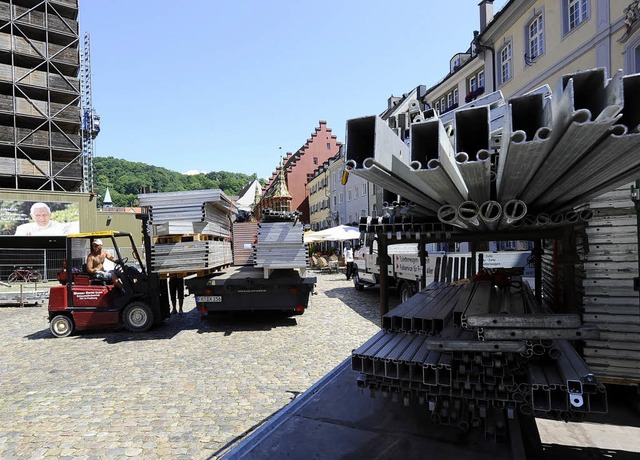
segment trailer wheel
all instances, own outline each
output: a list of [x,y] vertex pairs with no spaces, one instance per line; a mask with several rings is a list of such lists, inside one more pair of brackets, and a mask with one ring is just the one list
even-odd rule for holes
[[74,328],[73,322],[71,318],[65,315],[58,315],[51,319],[50,324],[50,329],[52,333],[55,337],[61,338],[69,336],[73,332]]
[[360,281],[359,276],[357,271],[356,269],[352,275],[352,276],[354,284],[354,287],[356,291],[362,291],[364,290],[364,286]]
[[149,330],[153,324],[153,314],[151,308],[145,303],[137,301],[138,302],[133,302],[126,307],[123,314],[123,322],[126,329],[132,332],[145,332]]
[[410,283],[404,282],[403,282],[400,287],[400,298],[402,303],[404,303],[405,302],[415,294],[413,287]]

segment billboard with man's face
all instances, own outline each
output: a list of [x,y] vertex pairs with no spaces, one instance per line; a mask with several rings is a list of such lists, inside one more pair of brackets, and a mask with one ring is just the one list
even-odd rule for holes
[[33,236],[53,236],[79,232],[79,208],[78,203],[25,201],[13,200],[0,200],[0,235]]

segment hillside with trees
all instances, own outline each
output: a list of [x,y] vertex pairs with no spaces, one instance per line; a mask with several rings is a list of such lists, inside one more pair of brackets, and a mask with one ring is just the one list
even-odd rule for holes
[[[222,171],[191,175],[187,175],[160,167],[109,157],[94,157],[94,188],[100,195],[98,203],[102,205],[103,196],[108,186],[114,206],[119,207],[134,206],[138,205],[137,195],[146,188],[153,192],[167,192],[212,189],[220,189],[229,196],[237,195],[245,185],[257,178],[256,174],[251,175]],[[259,180],[264,186],[264,178]]]

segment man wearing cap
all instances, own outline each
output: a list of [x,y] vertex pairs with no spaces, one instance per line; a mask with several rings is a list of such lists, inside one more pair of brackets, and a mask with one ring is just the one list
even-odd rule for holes
[[91,245],[91,253],[87,256],[86,267],[87,271],[97,279],[102,280],[111,280],[111,282],[122,290],[123,288],[114,271],[104,271],[104,264],[105,258],[116,263],[116,259],[109,253],[103,250],[102,245],[103,244],[101,239],[94,239]]

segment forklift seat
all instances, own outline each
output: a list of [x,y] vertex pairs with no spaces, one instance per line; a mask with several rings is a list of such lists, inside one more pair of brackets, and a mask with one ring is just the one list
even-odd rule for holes
[[103,286],[107,285],[107,281],[102,279],[98,279],[95,275],[88,272],[87,270],[86,263],[82,263],[82,275],[79,276],[81,276],[88,279],[88,282],[84,282],[78,283],[75,284],[99,285]]
[[[91,285],[91,276],[88,274],[84,274],[78,269],[73,268],[72,272],[71,277],[73,283],[79,285]],[[63,269],[57,272],[57,278],[61,285],[67,285],[67,273],[65,269]]]

